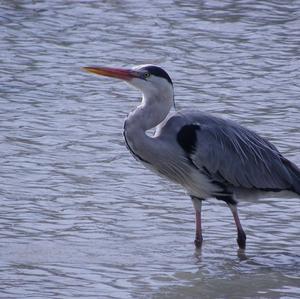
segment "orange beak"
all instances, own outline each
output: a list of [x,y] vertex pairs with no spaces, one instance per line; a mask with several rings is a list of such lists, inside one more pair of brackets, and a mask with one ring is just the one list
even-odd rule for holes
[[137,71],[132,70],[128,69],[115,68],[105,67],[92,66],[90,67],[83,67],[82,69],[88,72],[103,76],[116,78],[128,81],[134,78],[139,78],[140,76],[139,72]]

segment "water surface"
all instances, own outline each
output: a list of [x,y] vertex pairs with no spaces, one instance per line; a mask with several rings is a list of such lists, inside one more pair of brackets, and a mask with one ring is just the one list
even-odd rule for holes
[[276,199],[271,197],[255,203],[241,202],[239,206],[241,219],[248,237],[247,255],[238,255],[236,248],[234,224],[229,210],[221,202],[209,201],[203,207],[204,245],[202,252],[194,249],[194,218],[192,205],[183,190],[151,173],[133,159],[126,149],[122,135],[123,120],[139,101],[139,93],[122,83],[85,74],[79,67],[87,65],[129,66],[147,63],[159,64],[168,70],[174,82],[177,107],[197,109],[235,120],[267,137],[290,159],[300,165],[300,86],[299,82],[300,54],[300,1],[265,1],[135,1],[0,1],[0,59],[1,63],[0,92],[1,167],[0,172],[0,238],[0,298],[300,298],[300,199]]

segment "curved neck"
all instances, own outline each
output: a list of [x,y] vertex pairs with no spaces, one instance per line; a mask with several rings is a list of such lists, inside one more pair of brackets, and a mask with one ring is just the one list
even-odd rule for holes
[[134,111],[129,114],[127,118],[125,123],[125,127],[129,130],[137,131],[139,130],[146,131],[155,127],[158,125],[166,118],[170,111],[173,103],[173,98],[150,98],[143,95],[142,102]]
[[141,104],[135,110],[129,114],[127,119],[125,120],[124,129],[124,136],[128,147],[131,152],[142,161],[147,161],[151,163],[151,159],[155,158],[156,141],[152,138],[147,135],[146,131],[155,127],[161,123],[168,115],[173,104],[173,98],[148,98],[143,94],[143,99]]

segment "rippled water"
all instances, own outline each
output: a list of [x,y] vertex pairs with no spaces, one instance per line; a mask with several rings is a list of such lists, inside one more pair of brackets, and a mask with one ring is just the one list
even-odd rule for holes
[[204,246],[202,252],[193,249],[194,218],[192,205],[183,190],[153,175],[134,160],[125,148],[122,134],[123,118],[138,103],[139,94],[122,83],[87,75],[80,70],[81,66],[93,64],[121,66],[149,63],[159,64],[168,70],[175,84],[177,107],[199,109],[236,120],[268,137],[291,160],[300,164],[300,58],[300,1],[150,1],[58,1],[1,0],[0,5],[0,59],[1,63],[0,92],[1,167],[0,172],[0,235],[0,298],[300,298],[300,203],[298,198],[286,200],[268,198],[257,203],[240,202],[240,215],[248,237],[247,255],[239,255],[236,250],[234,223],[229,210],[219,202],[209,202],[204,205]]

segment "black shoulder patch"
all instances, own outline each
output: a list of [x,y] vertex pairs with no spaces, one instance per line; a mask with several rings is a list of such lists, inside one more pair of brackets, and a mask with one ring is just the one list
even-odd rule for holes
[[161,68],[157,66],[151,65],[141,68],[145,70],[146,70],[151,74],[160,77],[165,78],[169,83],[173,85],[172,81],[170,77],[166,71]]
[[181,128],[177,135],[177,141],[187,154],[191,154],[195,151],[196,147],[197,139],[197,130],[199,130],[201,129],[199,125],[195,124],[190,124],[192,125],[186,125]]

